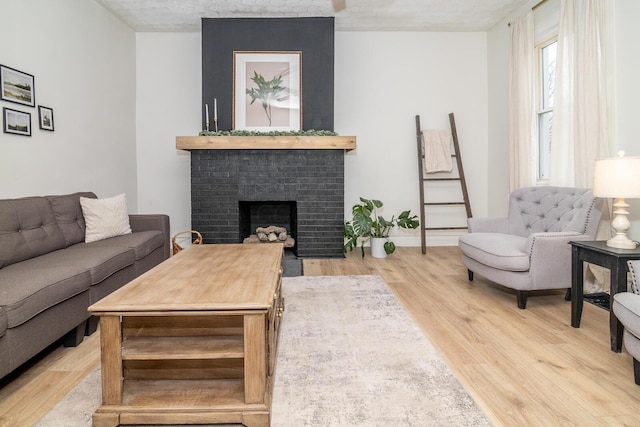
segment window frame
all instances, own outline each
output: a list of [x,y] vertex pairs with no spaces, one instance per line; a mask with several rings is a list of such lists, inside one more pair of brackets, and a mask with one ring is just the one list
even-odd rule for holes
[[[554,113],[554,106],[544,108],[543,104],[544,100],[543,94],[544,86],[543,82],[544,78],[543,71],[543,49],[553,44],[558,42],[558,36],[554,35],[535,45],[536,53],[536,105],[536,132],[537,138],[535,150],[535,176],[537,185],[549,185],[549,178],[541,178],[540,172],[542,136],[540,130],[542,116],[549,113]],[[555,81],[556,75],[554,75],[554,89],[555,87]],[[557,47],[556,54],[557,56]]]

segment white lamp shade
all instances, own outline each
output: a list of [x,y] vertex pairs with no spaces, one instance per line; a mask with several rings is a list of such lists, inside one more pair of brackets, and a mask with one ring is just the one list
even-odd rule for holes
[[597,160],[595,163],[593,195],[597,197],[614,198],[640,198],[640,157],[617,157]]

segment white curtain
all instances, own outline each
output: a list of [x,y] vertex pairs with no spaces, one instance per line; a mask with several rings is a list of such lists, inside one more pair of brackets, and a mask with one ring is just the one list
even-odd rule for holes
[[522,187],[535,185],[535,170],[533,166],[537,141],[536,112],[535,52],[534,43],[534,25],[533,12],[529,11],[526,15],[511,22],[511,49],[509,75],[509,125],[510,191]]
[[612,8],[612,0],[562,0],[558,36],[557,67],[550,163],[549,184],[561,186],[592,187],[594,163],[597,158],[611,156],[613,149],[613,74],[611,70],[612,60],[612,28],[611,24]]

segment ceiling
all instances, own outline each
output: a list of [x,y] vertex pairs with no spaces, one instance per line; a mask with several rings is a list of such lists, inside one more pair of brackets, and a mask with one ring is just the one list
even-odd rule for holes
[[322,17],[335,16],[335,28],[339,31],[486,31],[531,0],[262,0],[96,0],[138,32],[199,32],[201,27],[201,18],[250,18],[297,17]]

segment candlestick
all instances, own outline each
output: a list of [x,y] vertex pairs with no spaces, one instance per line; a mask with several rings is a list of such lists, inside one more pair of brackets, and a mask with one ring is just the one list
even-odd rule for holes
[[217,115],[217,98],[214,98],[214,121],[217,121],[218,116]]
[[205,119],[206,129],[209,130],[209,113],[208,104],[205,104]]
[[216,118],[214,118],[214,128],[215,132],[218,132],[218,119]]

